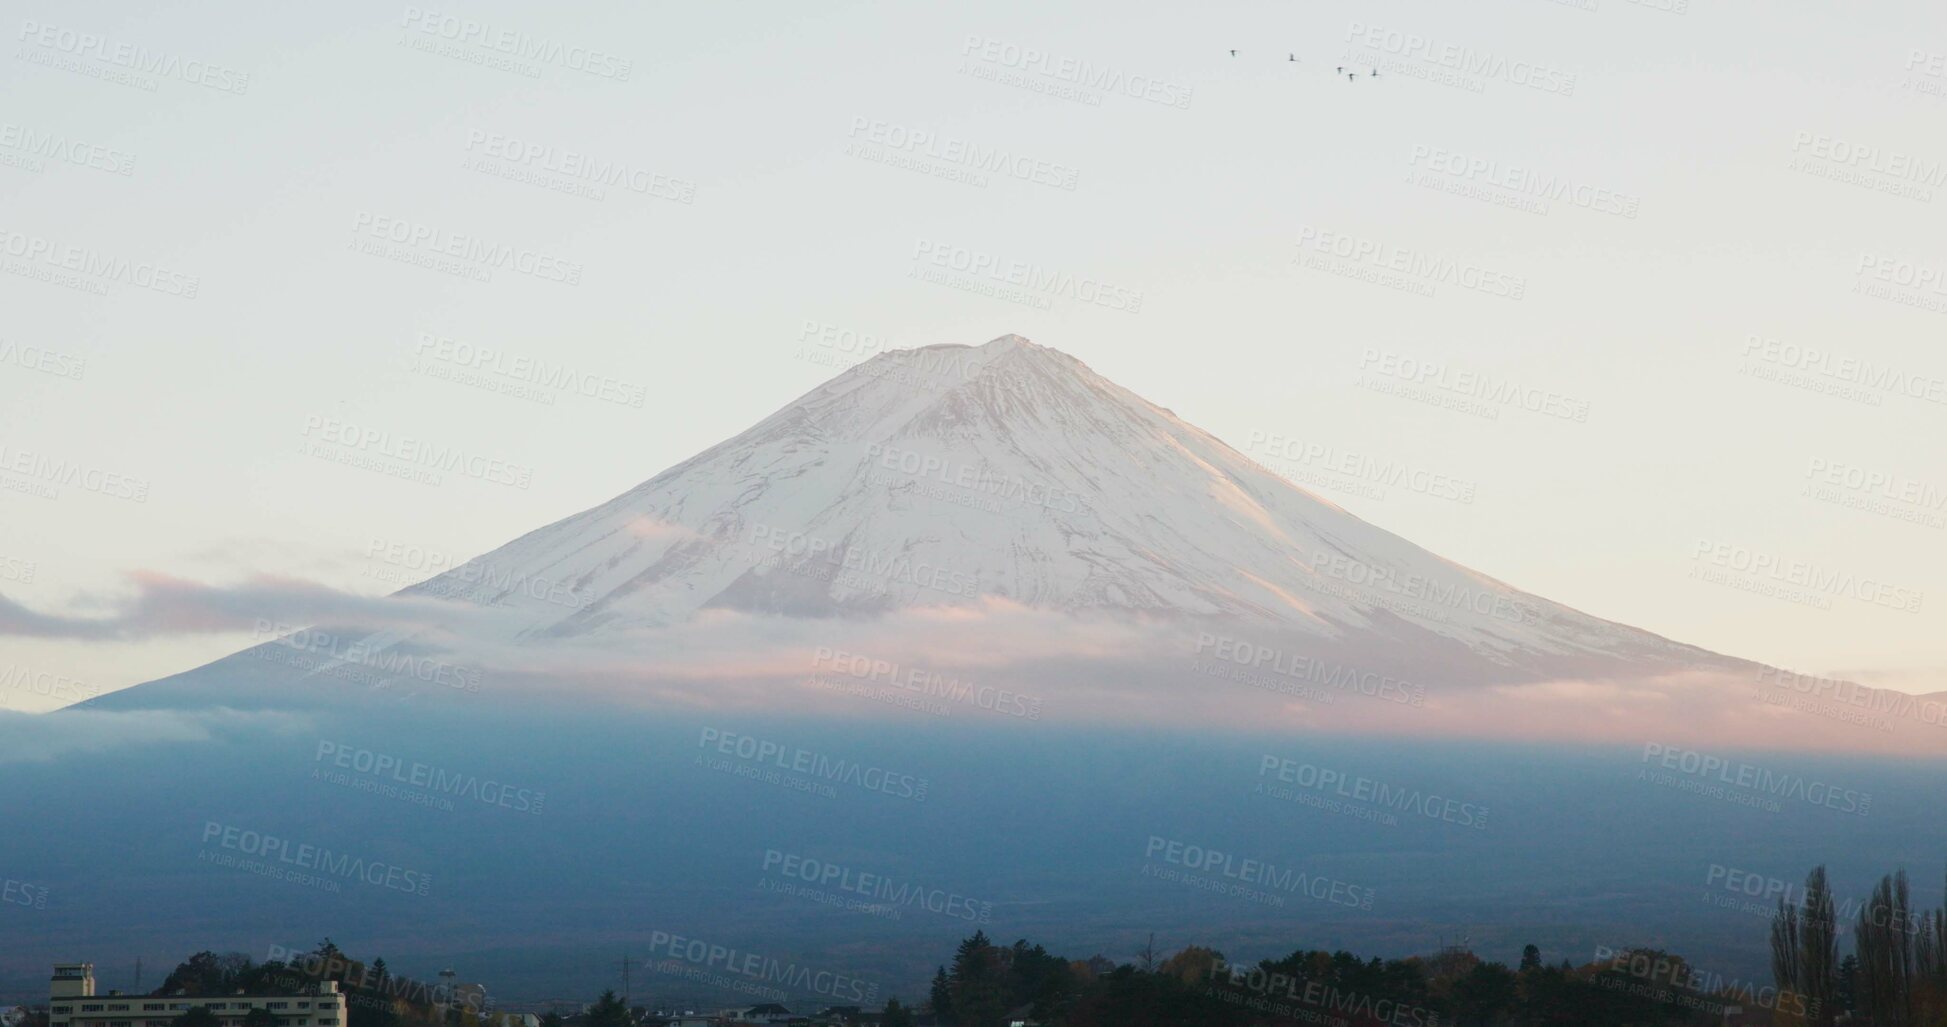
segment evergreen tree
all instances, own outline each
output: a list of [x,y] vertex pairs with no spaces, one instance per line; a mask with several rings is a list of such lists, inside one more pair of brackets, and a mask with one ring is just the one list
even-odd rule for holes
[[880,1022],[880,1027],[915,1027],[915,1020],[911,1011],[904,1007],[895,997],[888,1000]]
[[391,976],[385,960],[381,957],[373,960],[369,973],[360,976],[362,987],[354,988],[361,1000],[352,1009],[351,1023],[347,1027],[398,1027],[399,1017],[393,1006],[390,986]]
[[949,991],[954,1023],[961,1027],[1003,1027],[1011,992],[1006,954],[991,943],[982,930],[960,943],[949,979]]
[[1539,969],[1541,965],[1540,949],[1532,943],[1524,946],[1518,970],[1523,973]]
[[1476,965],[1453,985],[1453,998],[1461,1024],[1475,1024],[1485,1027],[1495,1022],[1500,1014],[1514,1006],[1517,995],[1517,977],[1503,965],[1496,963],[1482,963]]
[[945,968],[942,964],[937,970],[930,989],[930,1000],[933,1013],[943,1024],[954,1024],[951,996],[951,985]]
[[589,1008],[587,1015],[589,1027],[630,1027],[631,1022],[629,1011],[613,990],[604,992],[595,1004]]

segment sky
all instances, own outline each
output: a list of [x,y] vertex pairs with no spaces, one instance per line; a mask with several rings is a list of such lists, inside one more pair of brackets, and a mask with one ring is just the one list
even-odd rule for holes
[[[27,2],[10,8],[0,90],[0,597],[17,608],[72,616],[112,610],[158,578],[222,587],[269,575],[367,596],[390,591],[611,497],[745,428],[871,351],[1021,335],[1063,351],[1370,521],[1519,588],[1718,652],[1912,692],[1947,690],[1947,320],[1947,257],[1938,247],[1947,199],[1947,10],[1913,1],[1877,7],[1866,20],[1845,4],[1514,0],[1399,2],[1205,5],[1137,3],[611,5],[570,10],[352,3],[303,8]],[[33,711],[186,670],[253,641],[189,624],[127,640],[0,636],[0,709]],[[459,448],[476,472],[412,481],[361,467],[347,434],[382,448],[408,441]],[[530,379],[536,361],[569,367],[575,386]]]

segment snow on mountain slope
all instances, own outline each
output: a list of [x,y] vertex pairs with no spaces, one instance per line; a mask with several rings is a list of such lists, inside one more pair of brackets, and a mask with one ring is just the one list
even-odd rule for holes
[[1304,491],[1171,413],[1114,384],[1065,354],[1009,334],[979,347],[944,345],[885,353],[840,374],[753,427],[602,505],[540,529],[405,592],[495,605],[511,612],[520,638],[538,643],[678,623],[712,607],[804,617],[857,616],[920,604],[971,604],[995,597],[1037,608],[1174,618],[1230,617],[1327,638],[1409,643],[1440,635],[1499,665],[1587,657],[1672,663],[1717,657],[1532,596],[1439,557]]

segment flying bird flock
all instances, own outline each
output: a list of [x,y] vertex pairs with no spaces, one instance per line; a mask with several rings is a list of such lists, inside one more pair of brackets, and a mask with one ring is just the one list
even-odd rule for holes
[[[1337,74],[1342,75],[1349,81],[1356,81],[1359,76],[1356,70],[1349,70],[1343,66],[1339,66],[1335,69]],[[1294,52],[1288,52],[1287,63],[1303,63]],[[1366,77],[1379,77],[1379,73],[1376,67],[1369,69]],[[1229,49],[1229,53],[1232,58],[1239,57],[1240,51],[1236,49]]]

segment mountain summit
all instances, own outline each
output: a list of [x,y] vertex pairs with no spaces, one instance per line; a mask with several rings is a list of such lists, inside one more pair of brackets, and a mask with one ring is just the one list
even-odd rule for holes
[[510,610],[518,636],[538,643],[677,623],[713,607],[792,617],[860,617],[906,607],[1010,602],[1033,608],[1145,618],[1234,620],[1380,650],[1398,648],[1555,674],[1593,660],[1669,664],[1722,658],[1569,609],[1438,557],[1294,485],[1179,417],[1104,378],[1073,357],[1013,334],[977,346],[943,345],[882,353],[837,375],[750,428],[601,505],[542,528],[402,593],[453,598]]

